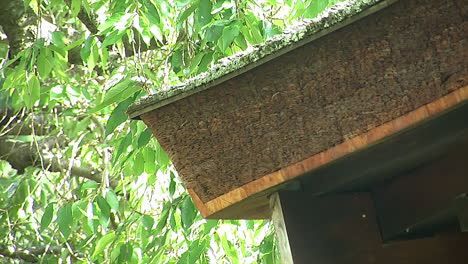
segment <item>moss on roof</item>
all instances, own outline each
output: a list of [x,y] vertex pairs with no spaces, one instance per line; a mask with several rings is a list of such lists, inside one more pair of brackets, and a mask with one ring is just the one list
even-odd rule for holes
[[190,79],[179,85],[167,87],[157,93],[145,97],[137,101],[129,107],[127,112],[131,118],[137,118],[144,113],[158,108],[193,94],[209,88],[249,70],[270,60],[344,26],[390,5],[399,0],[351,0],[349,1],[341,2],[327,9],[316,18],[304,20],[290,27],[284,29],[282,34],[277,35],[262,44],[251,46],[246,50],[222,59],[208,70]]

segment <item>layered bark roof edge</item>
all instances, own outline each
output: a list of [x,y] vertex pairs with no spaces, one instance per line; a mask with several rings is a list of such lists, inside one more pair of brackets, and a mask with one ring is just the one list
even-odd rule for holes
[[127,113],[131,118],[136,118],[145,113],[161,107],[209,88],[243,73],[286,53],[358,20],[390,5],[399,0],[350,0],[345,2],[341,2],[327,9],[316,18],[305,20],[285,29],[282,34],[277,35],[262,44],[252,46],[244,51],[222,59],[208,70],[190,79],[179,85],[167,87],[157,93],[144,97],[133,104],[128,108]]

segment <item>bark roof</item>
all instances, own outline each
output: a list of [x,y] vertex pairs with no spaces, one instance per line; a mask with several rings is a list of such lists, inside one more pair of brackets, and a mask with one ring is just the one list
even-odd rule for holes
[[265,43],[252,46],[246,50],[222,59],[208,70],[178,85],[165,87],[161,91],[145,97],[137,101],[129,107],[127,113],[132,118],[138,118],[140,115],[209,88],[229,79],[301,46],[318,38],[330,32],[348,24],[366,15],[362,15],[363,12],[377,5],[388,5],[397,0],[348,0],[350,1],[341,2],[327,9],[316,18],[304,20],[290,27],[284,29],[283,33],[267,40]]

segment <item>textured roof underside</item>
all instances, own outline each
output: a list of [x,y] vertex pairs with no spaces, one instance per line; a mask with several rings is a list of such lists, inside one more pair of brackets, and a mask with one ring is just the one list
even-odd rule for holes
[[[341,2],[327,9],[316,18],[305,20],[283,30],[283,33],[275,36],[262,44],[251,46],[246,50],[222,59],[208,70],[190,79],[179,85],[166,87],[157,93],[145,97],[139,100],[129,107],[127,113],[133,118],[137,118],[142,114],[158,108],[188,96],[206,89],[221,82],[234,77],[236,72],[241,72],[250,65],[254,67],[273,59],[278,52],[280,55],[284,53],[307,43],[306,39],[314,40],[313,36],[322,31],[339,24],[347,19],[355,16],[367,9],[380,3],[387,5],[396,0],[349,0],[351,1]],[[230,74],[234,74],[229,78],[225,76]]]

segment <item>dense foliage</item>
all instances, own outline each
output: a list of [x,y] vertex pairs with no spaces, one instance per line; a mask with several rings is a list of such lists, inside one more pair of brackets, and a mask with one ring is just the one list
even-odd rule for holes
[[338,1],[322,0],[23,0],[3,0],[0,9],[0,89],[0,263],[23,262],[62,263],[277,263],[277,254],[274,245],[274,234],[268,221],[203,221],[187,194],[167,156],[142,122],[129,120],[125,111],[133,101],[162,87],[179,83],[206,70],[219,59],[265,41],[296,20],[314,17],[328,6]]

